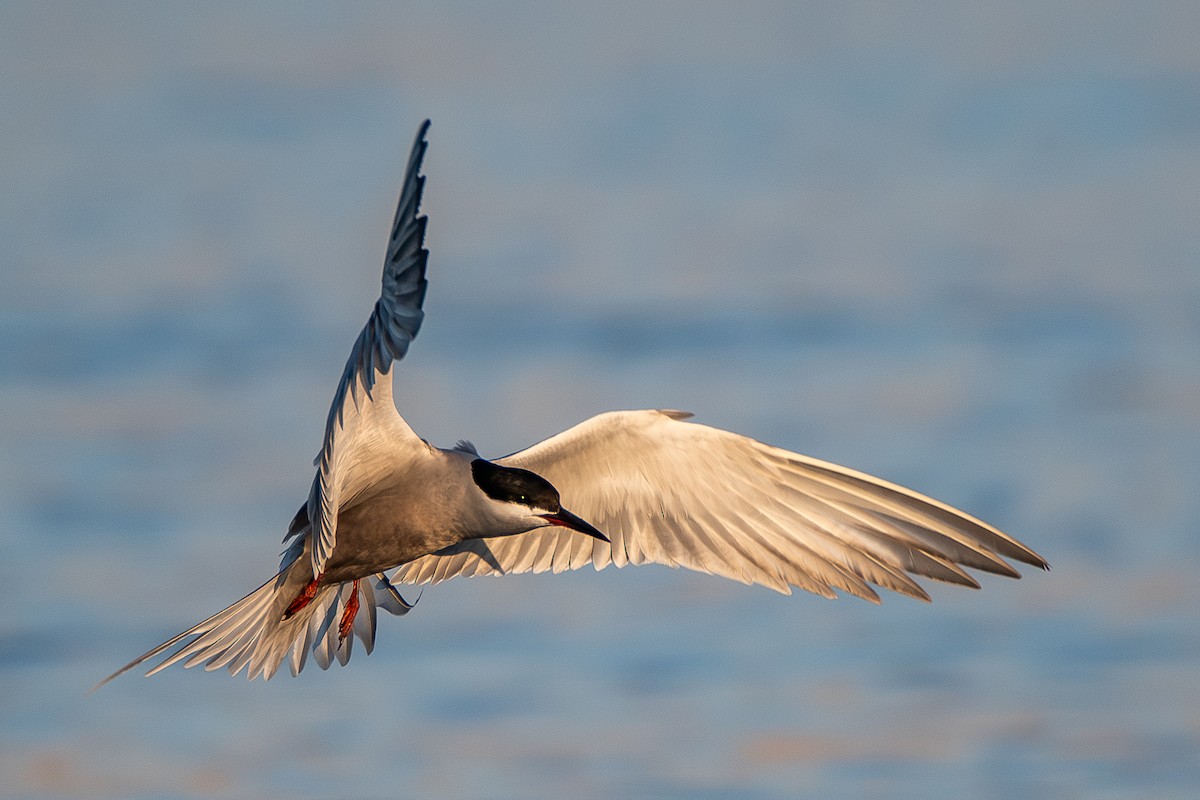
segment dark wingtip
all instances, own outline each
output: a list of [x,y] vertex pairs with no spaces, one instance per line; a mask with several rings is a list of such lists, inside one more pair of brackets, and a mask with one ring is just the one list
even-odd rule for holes
[[146,660],[149,654],[140,657],[128,663],[103,679],[89,689],[85,695],[89,696],[93,694],[102,687]]
[[1028,548],[1024,548],[1026,554],[1022,556],[1012,556],[1023,562],[1047,572],[1051,571],[1051,566],[1046,559]]

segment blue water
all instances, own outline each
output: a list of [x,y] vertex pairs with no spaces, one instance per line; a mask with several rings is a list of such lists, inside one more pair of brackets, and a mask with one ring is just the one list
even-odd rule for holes
[[[0,240],[0,608],[0,797],[171,797],[1190,798],[1200,779],[1200,226],[1200,15],[1190,3],[996,11],[991,4],[876,9],[658,6],[589,11],[529,6],[163,6],[8,3],[0,11]],[[892,596],[881,606],[768,591],[660,568],[454,582],[427,590],[412,615],[383,621],[376,653],[342,668],[254,683],[182,669],[85,690],[121,663],[254,588],[273,570],[283,529],[305,494],[335,378],[376,294],[383,244],[411,135],[425,115],[434,118],[427,168],[431,258],[426,326],[397,374],[397,401],[414,428],[442,446],[468,436],[487,454],[502,455],[610,407],[684,407],[706,422],[907,483],[994,522],[1050,558],[1055,570],[1016,582],[985,576],[980,593],[934,585],[932,606]]]

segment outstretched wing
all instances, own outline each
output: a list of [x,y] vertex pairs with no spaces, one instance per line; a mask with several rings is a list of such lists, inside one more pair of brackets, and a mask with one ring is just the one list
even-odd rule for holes
[[935,500],[871,476],[774,447],[719,429],[681,421],[692,415],[673,411],[627,411],[601,414],[528,449],[498,460],[498,464],[529,469],[543,476],[559,489],[563,505],[610,536],[611,545],[555,526],[514,536],[471,541],[400,567],[392,579],[401,583],[435,583],[456,576],[576,569],[590,563],[597,567],[655,562],[764,585],[786,594],[795,586],[831,598],[837,588],[876,603],[880,601],[871,584],[926,600],[930,599],[909,573],[978,588],[978,584],[961,566],[1019,578],[1005,557],[1046,568],[1043,558],[986,523]]
[[421,442],[397,413],[392,398],[390,372],[393,362],[403,357],[421,325],[427,283],[425,275],[428,252],[424,246],[427,217],[419,215],[424,179],[419,170],[428,145],[425,138],[430,123],[427,119],[420,127],[412,147],[385,258],[381,295],[352,349],[329,411],[323,446],[315,462],[318,468],[308,500],[308,515],[312,523],[313,546],[311,550],[314,576],[321,574],[335,543],[338,507],[342,499],[352,497],[368,473],[369,456],[362,445],[376,438],[380,426],[388,426],[415,445]]

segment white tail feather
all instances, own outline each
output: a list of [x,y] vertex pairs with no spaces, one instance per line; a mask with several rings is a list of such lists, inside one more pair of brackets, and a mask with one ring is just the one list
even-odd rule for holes
[[335,658],[343,665],[348,662],[356,635],[369,655],[373,648],[378,607],[400,616],[412,608],[399,594],[382,572],[358,581],[360,607],[353,623],[353,635],[339,642],[338,625],[355,586],[353,581],[321,587],[312,601],[287,619],[282,615],[309,579],[308,561],[294,558],[270,581],[232,605],[138,657],[97,684],[96,689],[123,673],[178,647],[146,673],[147,677],[181,661],[184,669],[203,664],[206,672],[226,668],[233,676],[247,668],[247,677],[270,679],[286,659],[292,675],[299,675],[311,648],[319,665],[326,670]]

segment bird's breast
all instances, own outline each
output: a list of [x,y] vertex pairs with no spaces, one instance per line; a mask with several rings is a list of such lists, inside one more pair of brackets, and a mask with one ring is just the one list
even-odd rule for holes
[[386,570],[438,551],[469,537],[461,511],[464,506],[462,491],[454,485],[432,480],[406,481],[358,498],[338,511],[335,545],[322,579],[328,583],[355,579]]

